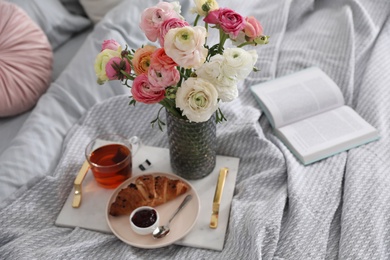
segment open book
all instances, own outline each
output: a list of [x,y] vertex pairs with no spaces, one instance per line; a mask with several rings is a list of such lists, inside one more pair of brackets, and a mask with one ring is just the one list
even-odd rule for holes
[[271,81],[252,86],[251,89],[275,131],[276,134],[302,163],[306,165],[346,150],[375,140],[379,138],[377,130],[367,122],[351,108],[345,105],[343,96],[338,86],[320,68],[312,67]]

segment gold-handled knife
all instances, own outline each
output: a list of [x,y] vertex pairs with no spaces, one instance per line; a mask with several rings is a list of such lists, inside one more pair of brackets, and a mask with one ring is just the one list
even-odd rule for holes
[[77,208],[81,205],[82,187],[82,183],[90,167],[90,166],[87,160],[85,160],[74,182],[74,196],[72,206],[73,208]]
[[210,228],[216,229],[218,225],[218,221],[219,209],[221,201],[222,194],[226,178],[228,172],[228,168],[221,168],[218,179],[217,183],[214,197],[213,202],[212,212],[210,224]]

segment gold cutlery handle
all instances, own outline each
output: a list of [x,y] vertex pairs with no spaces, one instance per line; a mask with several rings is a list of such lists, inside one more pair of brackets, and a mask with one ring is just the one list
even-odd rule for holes
[[74,196],[73,200],[72,207],[77,208],[81,205],[82,191],[82,184],[85,177],[90,167],[88,161],[84,161],[84,162],[74,182]]
[[221,203],[222,194],[226,178],[228,172],[228,168],[223,167],[225,168],[221,168],[218,179],[214,196],[211,220],[210,223],[210,228],[214,228],[213,229],[217,228],[218,224],[218,219],[220,203]]
[[218,225],[218,215],[216,214],[212,214],[210,223],[209,227],[213,229],[216,229]]

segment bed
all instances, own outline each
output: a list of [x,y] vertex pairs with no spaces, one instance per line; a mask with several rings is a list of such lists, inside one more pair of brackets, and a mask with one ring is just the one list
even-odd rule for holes
[[[253,15],[260,20],[270,40],[269,44],[255,48],[259,56],[257,64],[260,72],[250,74],[239,86],[239,97],[231,103],[221,105],[228,122],[217,125],[218,155],[241,158],[230,209],[230,215],[222,251],[174,245],[148,250],[127,245],[113,235],[77,227],[68,229],[54,224],[73,187],[73,181],[84,160],[83,149],[88,141],[99,133],[115,131],[128,136],[139,135],[147,146],[169,148],[166,133],[150,127],[148,118],[152,118],[158,110],[158,106],[128,106],[128,89],[113,81],[99,87],[93,68],[94,61],[104,39],[115,39],[122,44],[141,46],[146,40],[138,27],[139,15],[142,10],[153,5],[153,1],[143,1],[136,4],[129,0],[124,0],[112,9],[97,24],[89,21],[79,26],[78,31],[60,48],[79,40],[67,50],[54,49],[54,63],[64,61],[61,69],[54,69],[52,83],[31,110],[15,116],[1,119],[0,180],[0,255],[2,259],[205,259],[389,259],[390,205],[389,149],[390,121],[389,117],[390,77],[390,3],[384,0],[272,1],[247,1],[244,6],[240,1],[219,1],[220,6],[231,8],[244,15]],[[267,119],[250,91],[250,86],[295,72],[312,66],[318,66],[332,78],[340,88],[347,103],[380,132],[378,141],[349,150],[304,167],[275,135]],[[183,16],[190,16],[191,1],[181,1]],[[66,62],[63,57],[72,57]]]

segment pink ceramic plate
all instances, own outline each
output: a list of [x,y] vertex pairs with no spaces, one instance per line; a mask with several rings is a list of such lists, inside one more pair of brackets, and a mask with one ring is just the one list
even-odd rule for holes
[[135,176],[129,179],[116,188],[109,200],[106,209],[106,218],[108,225],[113,233],[122,241],[130,245],[141,248],[157,248],[166,246],[172,244],[187,235],[195,225],[199,214],[200,206],[200,202],[198,194],[191,184],[177,175],[165,173],[148,173],[148,174],[164,176],[173,179],[180,179],[187,183],[191,188],[189,191],[175,199],[157,207],[156,208],[160,216],[160,225],[167,223],[169,219],[187,194],[192,194],[193,198],[179,214],[175,217],[170,226],[171,230],[169,234],[165,237],[160,239],[154,239],[151,234],[149,235],[138,235],[131,229],[129,221],[129,215],[119,216],[114,217],[109,214],[110,205],[114,202],[116,197],[120,190],[126,187],[131,183],[135,181],[140,175]]

